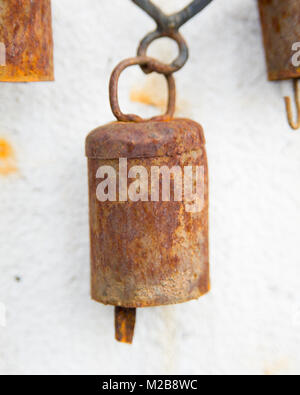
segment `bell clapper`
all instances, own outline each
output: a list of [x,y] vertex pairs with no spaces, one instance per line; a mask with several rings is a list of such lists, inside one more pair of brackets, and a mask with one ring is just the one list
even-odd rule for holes
[[117,341],[124,343],[132,344],[133,340],[135,326],[136,318],[136,308],[131,308],[115,307],[115,337]]

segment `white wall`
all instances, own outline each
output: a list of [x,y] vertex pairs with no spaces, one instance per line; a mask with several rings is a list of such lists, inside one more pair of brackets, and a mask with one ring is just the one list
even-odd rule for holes
[[[300,176],[300,132],[291,132],[286,121],[283,99],[285,93],[292,94],[291,83],[267,83],[256,0],[215,1],[200,15],[181,29],[189,43],[191,55],[188,65],[176,75],[179,98],[178,113],[202,123],[206,131],[211,183],[211,246],[212,292],[198,301],[178,306],[139,310],[134,344],[130,347],[114,341],[113,309],[91,301],[89,297],[89,248],[86,161],[84,155],[84,139],[90,130],[113,119],[108,102],[107,86],[111,70],[123,58],[134,56],[139,39],[154,27],[153,21],[128,0],[53,0],[56,83],[0,84],[0,137],[12,145],[15,157],[9,162],[15,169],[0,176],[0,298],[2,317],[0,321],[0,373],[165,374],[275,374],[300,372],[300,250]],[[150,76],[150,84],[138,68],[132,68],[121,81],[122,109],[148,116],[156,111],[152,107],[130,102],[130,94],[147,97],[160,107],[165,87]],[[165,61],[174,55],[168,42],[162,41],[150,52]],[[184,7],[188,0],[157,0],[168,12]],[[2,316],[6,309],[6,323]]]

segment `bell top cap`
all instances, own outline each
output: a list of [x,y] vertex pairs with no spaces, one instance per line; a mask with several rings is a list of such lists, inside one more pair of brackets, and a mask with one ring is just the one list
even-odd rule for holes
[[205,139],[202,126],[193,121],[186,119],[174,119],[170,121],[148,121],[135,123],[133,122],[114,122],[98,128],[93,131],[87,136],[86,143],[86,156],[89,158],[108,159],[129,158],[127,159],[141,158],[162,157],[167,156],[172,157],[186,152],[200,149],[205,143]]

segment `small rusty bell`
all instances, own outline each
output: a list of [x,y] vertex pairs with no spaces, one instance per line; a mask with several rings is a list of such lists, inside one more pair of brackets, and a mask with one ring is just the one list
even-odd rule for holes
[[[166,75],[169,88],[169,103],[166,115],[148,120],[144,120],[135,115],[126,115],[121,112],[118,103],[118,80],[121,72],[127,67],[133,65],[145,66],[156,72],[163,73],[160,63],[149,57],[138,57],[121,62],[112,74],[110,86],[111,108],[119,121],[98,128],[90,133],[86,141],[86,153],[88,160],[90,215],[92,298],[96,301],[108,305],[116,306],[115,315],[116,339],[122,342],[132,343],[134,331],[136,308],[176,304],[196,299],[208,292],[210,287],[209,272],[208,197],[208,171],[203,130],[201,126],[189,119],[172,119],[175,107],[175,83],[172,75]],[[195,189],[199,192],[194,200],[188,198],[190,192]],[[169,188],[169,195],[164,183],[167,179]],[[198,175],[196,182],[193,177],[193,171]],[[159,178],[161,172],[167,176]]]
[[53,63],[53,44],[51,18],[51,4],[50,0],[0,0],[0,82],[23,82],[52,81],[54,78]]
[[288,97],[285,98],[288,120],[291,128],[296,129],[300,128],[300,99],[298,83],[300,76],[300,63],[296,58],[298,54],[294,51],[300,50],[300,0],[258,0],[262,28],[264,41],[268,71],[268,76],[270,81],[275,81],[293,79],[294,83],[295,94],[297,113],[297,119],[296,123],[293,119],[291,104],[291,99]]

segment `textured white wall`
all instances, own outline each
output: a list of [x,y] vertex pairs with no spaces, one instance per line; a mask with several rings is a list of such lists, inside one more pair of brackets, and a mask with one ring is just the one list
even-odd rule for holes
[[[198,301],[178,306],[139,310],[134,344],[130,347],[114,341],[113,309],[91,301],[89,297],[89,248],[86,161],[84,155],[84,139],[90,130],[113,119],[109,106],[107,90],[110,71],[122,59],[134,55],[139,39],[154,27],[153,22],[128,0],[53,0],[56,83],[0,84],[0,140],[12,146],[9,160],[0,159],[0,340],[0,373],[143,374],[267,374],[300,373],[300,234],[299,230],[300,218],[300,133],[290,131],[285,118],[283,96],[292,92],[290,83],[267,83],[258,14],[255,0],[215,1],[200,15],[182,29],[190,47],[191,57],[186,67],[176,75],[179,95],[178,113],[202,123],[206,131],[211,183],[211,246],[212,292]],[[145,77],[137,67],[125,73],[120,87],[123,109],[146,115],[155,113],[154,107],[131,102],[130,97],[160,106],[165,89],[159,77]],[[173,46],[163,40],[151,49],[151,53],[165,60],[173,56]],[[167,11],[174,11],[184,6],[188,0],[156,0]],[[6,323],[2,315],[6,309]]]

